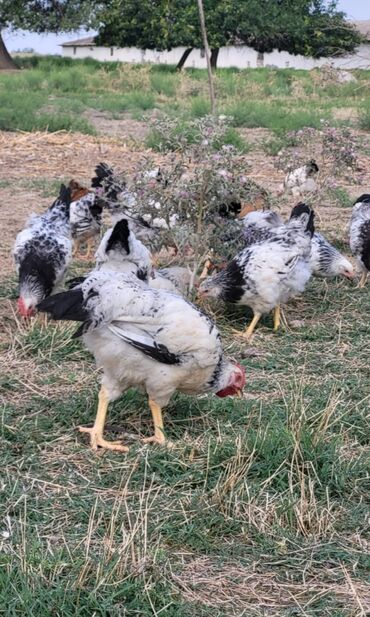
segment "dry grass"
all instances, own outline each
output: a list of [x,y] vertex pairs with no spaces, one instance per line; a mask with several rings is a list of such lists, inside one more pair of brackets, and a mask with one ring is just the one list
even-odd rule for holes
[[[120,140],[66,134],[0,135],[1,180],[8,183],[2,190],[2,217],[6,223],[0,249],[6,260],[1,283],[0,330],[2,353],[0,369],[1,419],[0,598],[9,615],[112,617],[165,615],[169,617],[267,617],[364,617],[370,609],[368,574],[368,529],[369,427],[368,316],[370,309],[368,293],[344,281],[314,281],[304,296],[291,303],[286,311],[288,328],[273,335],[269,316],[263,320],[250,347],[231,337],[231,328],[245,324],[244,312],[212,306],[222,331],[226,351],[237,358],[245,353],[247,385],[244,401],[175,397],[166,414],[166,430],[174,448],[162,449],[141,444],[138,438],[150,432],[150,417],[144,397],[130,391],[112,406],[108,422],[110,431],[128,441],[132,447],[128,457],[106,452],[93,456],[75,426],[91,422],[95,411],[98,374],[89,355],[70,338],[74,325],[19,321],[13,310],[16,287],[9,252],[16,232],[31,210],[42,211],[52,199],[55,178],[88,180],[97,161],[107,160],[132,173],[139,160],[147,154],[144,150],[132,150]],[[245,157],[253,177],[274,192],[282,179],[273,162],[258,146]],[[317,207],[319,224],[337,241],[344,242],[349,210],[322,205]],[[369,157],[364,155],[367,180],[370,184]],[[76,264],[73,273],[83,272],[87,264]],[[347,188],[355,194],[363,189],[355,185]],[[281,205],[284,213],[290,206],[289,199]],[[154,159],[164,165],[166,156]]]

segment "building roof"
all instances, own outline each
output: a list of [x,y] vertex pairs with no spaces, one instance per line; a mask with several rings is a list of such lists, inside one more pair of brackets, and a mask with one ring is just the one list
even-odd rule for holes
[[370,18],[369,20],[365,20],[353,21],[353,23],[357,30],[369,41],[370,41]]
[[94,37],[85,37],[87,38],[83,38],[72,41],[69,41],[61,44],[62,47],[82,47],[89,46],[87,47],[95,46]]

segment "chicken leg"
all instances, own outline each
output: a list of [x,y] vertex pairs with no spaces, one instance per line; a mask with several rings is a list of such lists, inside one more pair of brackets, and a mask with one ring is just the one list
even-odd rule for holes
[[262,315],[261,313],[256,312],[251,322],[245,331],[246,332],[242,332],[235,330],[233,330],[234,333],[248,340],[250,339],[253,333],[256,326]]
[[359,284],[358,283],[358,288],[362,288],[365,287],[366,282],[367,278],[367,274],[369,274],[365,271],[363,272],[362,273],[361,278]]
[[95,238],[91,237],[87,239],[86,248],[87,246],[87,251],[85,257],[86,260],[90,260],[91,258],[94,246],[94,239]]
[[111,450],[115,450],[123,452],[127,452],[129,448],[123,445],[118,441],[108,441],[103,438],[104,425],[109,402],[109,398],[106,390],[104,386],[102,386],[99,393],[99,400],[97,413],[93,428],[85,427],[78,427],[79,431],[90,434],[90,444],[92,449],[96,451],[100,447]]
[[277,305],[274,309],[274,325],[273,330],[276,331],[277,331],[280,326],[281,320],[281,310],[280,305]]
[[164,433],[164,428],[161,407],[154,401],[149,398],[149,405],[152,415],[154,426],[154,435],[150,437],[142,439],[143,443],[148,443],[152,442],[157,443],[162,445],[165,444],[166,440]]

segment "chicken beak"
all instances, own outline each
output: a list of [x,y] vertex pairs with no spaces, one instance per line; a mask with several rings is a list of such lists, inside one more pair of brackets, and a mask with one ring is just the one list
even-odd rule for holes
[[236,397],[240,399],[244,398],[243,397],[243,390],[239,389],[237,389],[236,392]]
[[346,279],[353,280],[355,277],[355,273],[353,272],[354,273],[349,272],[345,272],[347,273],[344,273],[344,277],[348,278]]

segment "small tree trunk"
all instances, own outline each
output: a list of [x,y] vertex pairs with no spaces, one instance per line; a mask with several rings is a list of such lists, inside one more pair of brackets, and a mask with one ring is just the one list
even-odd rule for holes
[[219,48],[213,48],[211,51],[211,55],[210,62],[212,70],[215,70],[217,67],[217,61],[219,53]]
[[205,23],[204,11],[203,4],[203,0],[197,0],[198,2],[199,15],[203,41],[204,45],[205,54],[207,63],[208,77],[210,97],[211,109],[212,116],[216,114],[216,106],[214,90],[212,71],[210,60],[210,51],[208,43],[207,33]]
[[264,67],[264,53],[262,52],[258,52],[257,57],[257,68],[261,68]]
[[7,50],[0,32],[0,70],[11,70],[18,69],[17,65],[15,63]]
[[193,48],[187,48],[183,53],[176,67],[177,72],[178,71],[181,71],[187,59],[191,52],[192,52]]

